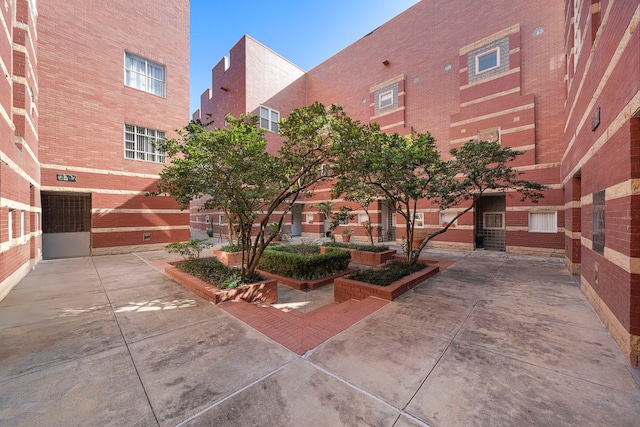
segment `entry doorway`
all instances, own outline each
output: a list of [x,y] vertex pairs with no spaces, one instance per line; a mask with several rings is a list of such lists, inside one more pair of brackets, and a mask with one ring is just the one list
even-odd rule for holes
[[291,211],[292,216],[291,237],[298,237],[302,235],[302,205],[298,204],[293,204]]
[[475,212],[475,226],[476,230],[475,237],[475,245],[476,249],[483,248],[487,250],[502,251],[506,251],[506,229],[505,225],[506,221],[506,196],[503,194],[483,196],[476,201]]
[[391,208],[390,204],[386,201],[381,201],[381,224],[382,228],[381,232],[383,241],[395,241],[395,233],[396,229],[395,224],[395,214]]
[[42,225],[43,235],[42,239],[43,259],[51,259],[90,256],[91,252],[91,194],[42,193],[41,197],[42,205]]

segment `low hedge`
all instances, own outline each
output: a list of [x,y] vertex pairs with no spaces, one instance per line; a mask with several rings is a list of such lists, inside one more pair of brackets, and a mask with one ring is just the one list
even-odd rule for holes
[[329,247],[350,249],[367,252],[381,253],[389,250],[389,246],[375,246],[352,243],[331,242],[327,242],[322,245],[328,247]]
[[220,249],[221,251],[231,253],[237,252],[241,252],[242,250],[242,248],[240,244],[232,244],[234,245],[230,245],[222,246]]
[[201,258],[203,259],[186,260],[178,262],[175,267],[184,272],[202,280],[221,289],[232,289],[245,284],[254,283],[265,279],[260,275],[255,273],[253,276],[243,280],[238,269],[226,266],[215,258]]
[[[292,278],[298,280],[314,280],[329,276],[347,270],[351,257],[349,252],[336,249],[329,249],[326,254],[302,255],[291,252],[299,249],[284,249],[280,247],[273,248],[269,247],[264,252],[259,262],[258,267],[263,270],[278,275]],[[290,247],[299,245],[281,245]]]
[[289,245],[281,244],[272,244],[268,246],[268,249],[271,250],[291,253],[303,256],[311,256],[320,254],[320,246],[315,244],[308,244],[305,243],[301,244]]
[[350,274],[347,278],[354,280],[381,286],[388,286],[393,283],[393,282],[427,267],[427,265],[421,263],[413,264],[409,264],[405,262],[395,260],[390,262],[380,269],[369,269],[356,271]]

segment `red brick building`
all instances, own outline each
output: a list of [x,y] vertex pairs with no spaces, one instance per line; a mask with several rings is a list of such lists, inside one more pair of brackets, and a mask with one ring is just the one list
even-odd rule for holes
[[0,299],[41,259],[163,248],[167,242],[189,239],[189,217],[170,198],[146,197],[144,193],[152,189],[165,160],[152,144],[155,139],[171,135],[172,130],[183,126],[189,116],[189,0],[177,0],[160,2],[120,0],[88,3],[78,0],[31,0],[13,0],[2,8],[2,24],[10,39],[0,38],[0,57],[5,77],[0,84],[1,127],[0,168]]
[[[477,235],[483,235],[485,248],[515,253],[563,256],[573,273],[582,272],[583,289],[633,365],[637,365],[640,348],[640,206],[638,176],[640,172],[640,120],[639,116],[640,54],[638,27],[639,1],[576,0],[531,2],[519,0],[490,2],[431,0],[420,2],[306,73],[258,42],[245,35],[212,70],[212,86],[201,97],[201,108],[192,116],[205,122],[224,123],[224,115],[250,112],[260,116],[272,150],[277,149],[278,136],[273,123],[296,107],[316,102],[341,104],[350,116],[363,122],[378,122],[384,131],[408,135],[413,131],[431,131],[444,155],[469,139],[499,140],[502,145],[526,151],[516,162],[524,177],[550,186],[539,204],[521,202],[511,194],[491,194],[482,198],[473,211],[461,217],[455,227],[433,242],[434,246],[475,249]],[[292,235],[319,237],[325,229],[324,218],[313,205],[330,198],[328,187],[296,206],[289,220]],[[378,240],[401,240],[403,230],[389,208],[380,201],[373,209],[373,223],[382,229]],[[225,218],[218,212],[200,211],[195,203],[191,211],[191,226],[197,229],[213,228],[216,235],[226,234]],[[419,205],[418,228],[431,229],[441,227],[456,210],[442,212],[425,200]],[[356,218],[345,226],[356,230],[356,238],[364,240],[363,211],[355,210]]]
[[33,268],[41,257],[40,194],[40,173],[38,155],[38,112],[37,101],[39,95],[36,45],[37,19],[36,0],[17,0],[8,2],[0,10],[0,30],[9,37],[0,37],[0,66],[3,74],[0,80],[0,300]]
[[565,215],[565,260],[573,274],[580,274],[582,289],[632,365],[640,366],[640,30],[640,1],[615,1],[567,0],[565,12],[565,45],[566,59],[564,139],[560,178],[564,189]]
[[[548,1],[543,7],[522,1],[489,7],[473,2],[454,2],[430,0],[414,6],[306,73],[248,36],[243,37],[212,70],[212,87],[201,96],[201,109],[193,115],[205,122],[223,123],[225,114],[239,115],[248,112],[263,116],[265,127],[272,126],[273,118],[286,117],[291,109],[317,101],[342,105],[350,116],[363,122],[378,122],[384,131],[408,135],[413,131],[429,131],[437,138],[442,154],[472,138],[499,139],[502,144],[527,151],[517,163],[528,179],[540,181],[553,187],[540,204],[523,203],[508,194],[492,194],[482,199],[476,210],[461,217],[456,225],[432,244],[441,246],[474,249],[477,234],[482,235],[485,247],[512,252],[561,255],[564,251],[564,205],[559,176],[563,147],[564,36],[563,5]],[[290,220],[292,235],[319,236],[326,230],[324,218],[313,205],[329,198],[328,189],[318,189],[312,199],[296,206]],[[371,211],[373,223],[382,229],[377,240],[401,240],[403,227],[396,227],[396,218],[384,203],[378,202]],[[419,228],[430,229],[439,227],[455,214],[455,209],[444,212],[424,200],[419,208]],[[201,229],[212,226],[216,235],[226,232],[220,213],[199,211],[195,203],[192,209],[192,227]],[[345,226],[356,230],[356,239],[365,240],[364,211],[355,209],[356,218]],[[273,151],[277,148],[277,133],[267,132]]]

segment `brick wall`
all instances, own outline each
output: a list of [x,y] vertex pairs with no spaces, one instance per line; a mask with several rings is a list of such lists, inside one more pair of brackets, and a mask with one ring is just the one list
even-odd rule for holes
[[10,36],[0,38],[0,59],[5,69],[0,80],[0,156],[0,194],[2,202],[0,206],[0,301],[41,258],[41,234],[37,219],[41,212],[39,196],[40,172],[38,160],[38,85],[36,45],[36,16],[30,9],[28,0],[18,0],[7,4],[1,10],[2,18],[0,31]]
[[[168,198],[143,197],[144,192],[154,190],[158,173],[164,164],[124,158],[124,124],[128,124],[166,132],[167,137],[175,136],[172,130],[183,127],[189,121],[189,2],[185,0],[155,2],[148,0],[133,2],[123,0],[96,3],[89,6],[82,0],[51,1],[43,0],[39,4],[39,65],[41,93],[40,149],[39,158],[42,164],[42,191],[92,194],[92,248],[108,254],[108,247],[114,247],[114,252],[138,249],[141,245],[188,239],[188,212],[180,213],[175,203]],[[166,96],[160,96],[127,86],[124,81],[125,51],[165,67],[166,77]],[[62,173],[76,175],[76,182],[57,181],[57,175]],[[162,235],[144,242],[142,235],[148,232]],[[158,233],[159,225],[170,226]]]
[[[580,261],[583,288],[632,365],[640,364],[640,299],[639,264],[640,249],[638,208],[640,207],[637,181],[639,166],[638,130],[640,126],[640,62],[638,56],[640,41],[638,26],[640,19],[640,1],[635,0],[622,2],[600,1],[584,1],[579,12],[579,19],[575,20],[573,1],[567,0],[565,20],[568,24],[565,31],[568,77],[566,81],[565,136],[565,151],[561,168],[561,178],[565,186],[571,190],[571,196],[565,196],[566,201],[576,207],[567,217],[571,222],[571,235],[566,238],[571,262]],[[605,228],[604,249],[602,254],[593,250],[593,193],[605,191]],[[579,43],[574,43],[574,31],[579,33]],[[582,238],[579,245],[575,234]]]

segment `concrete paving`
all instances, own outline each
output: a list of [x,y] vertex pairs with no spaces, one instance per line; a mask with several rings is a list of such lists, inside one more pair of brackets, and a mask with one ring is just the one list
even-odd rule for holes
[[[164,276],[149,263],[174,257],[162,251],[42,262],[0,303],[0,426],[255,426],[541,426],[640,426],[640,390],[614,343],[560,260],[482,251],[468,252],[428,249],[428,257],[459,260],[443,272],[301,356],[294,353],[218,307],[208,303]],[[308,312],[327,302],[326,292],[319,294],[283,292],[282,309]]]

